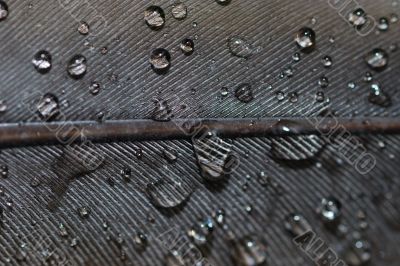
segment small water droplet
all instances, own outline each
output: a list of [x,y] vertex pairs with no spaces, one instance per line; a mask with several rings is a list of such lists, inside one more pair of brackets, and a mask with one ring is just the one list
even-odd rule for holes
[[222,225],[224,224],[225,220],[225,211],[222,209],[220,209],[216,211],[213,215],[213,217],[217,224]]
[[87,62],[86,57],[85,57],[82,55],[75,55],[75,56],[71,58],[68,64],[67,70],[69,75],[73,78],[76,79],[82,78],[86,73],[87,69]]
[[1,21],[7,18],[7,17],[9,13],[8,5],[3,1],[0,1],[0,21]]
[[230,0],[215,0],[218,4],[223,5],[227,5],[232,1]]
[[78,239],[77,238],[73,238],[70,243],[71,248],[72,247],[76,247],[78,244]]
[[153,50],[150,56],[150,63],[152,68],[156,73],[160,74],[164,74],[169,70],[171,63],[171,58],[170,54],[166,49],[162,48],[158,48],[154,50]]
[[186,55],[191,55],[194,51],[194,43],[192,39],[186,38],[181,42],[180,47],[181,51]]
[[367,64],[371,69],[376,70],[380,70],[384,69],[387,65],[389,60],[389,57],[387,53],[383,49],[377,48],[375,49],[374,49],[366,55],[365,60]]
[[294,53],[292,57],[293,61],[295,62],[299,62],[301,59],[301,54],[299,53]]
[[356,88],[356,84],[353,82],[349,82],[347,85],[348,88],[353,90],[354,89]]
[[52,58],[49,52],[45,51],[46,50],[41,50],[35,54],[33,59],[32,62],[35,68],[39,73],[44,74],[50,71],[50,70],[52,66]]
[[172,16],[176,19],[181,20],[186,18],[187,16],[187,8],[185,4],[181,3],[176,3],[178,4],[174,4],[172,8]]
[[176,178],[175,180],[171,180],[163,179],[147,184],[146,189],[146,193],[152,204],[157,207],[166,208],[173,208],[178,206],[182,204],[191,196],[192,190],[187,184]]
[[252,89],[250,84],[248,83],[242,83],[244,84],[240,84],[235,91],[235,97],[240,101],[244,103],[248,103],[252,101],[254,98]]
[[207,217],[207,218],[202,221],[201,221],[195,226],[190,229],[187,233],[188,235],[194,243],[194,244],[199,245],[205,245],[211,236],[212,231],[213,233],[214,227],[214,223],[212,218],[211,217]]
[[175,163],[177,160],[178,156],[178,152],[174,149],[164,149],[163,151],[163,155],[166,160],[170,163]]
[[298,236],[312,230],[311,226],[308,222],[302,215],[298,214],[291,214],[286,217],[286,219],[284,224],[286,229],[286,230],[294,236]]
[[256,48],[245,39],[239,36],[234,36],[229,38],[227,43],[228,45],[229,50],[232,55],[242,58],[246,58],[246,59],[250,57],[255,53],[256,53],[258,49]]
[[59,102],[57,97],[55,95],[48,93],[43,96],[38,103],[37,108],[37,112],[40,118],[45,121],[49,121],[55,118],[60,112]]
[[97,95],[100,91],[101,87],[99,83],[95,81],[94,81],[90,84],[89,89],[90,93],[93,95]]
[[192,21],[192,26],[193,28],[197,28],[198,24],[198,23],[194,21],[193,23]]
[[1,165],[0,168],[0,174],[2,178],[7,178],[8,176],[8,166],[6,165]]
[[90,208],[87,206],[83,206],[78,208],[78,213],[81,218],[88,218],[91,212]]
[[130,182],[132,171],[130,167],[125,167],[121,170],[121,174],[122,178],[126,181],[124,182]]
[[5,101],[1,100],[0,101],[0,114],[1,114],[7,111],[8,107]]
[[316,43],[316,39],[315,32],[310,28],[304,27],[299,30],[296,35],[295,40],[297,44],[302,51],[310,51],[314,48]]
[[221,96],[225,97],[226,96],[229,94],[229,88],[225,87],[222,87],[221,90]]
[[323,222],[327,225],[338,225],[338,223],[341,217],[341,204],[337,199],[332,197],[327,197],[329,198],[324,198],[322,199],[320,204],[316,210]]
[[37,187],[41,184],[41,180],[37,177],[33,177],[30,182],[30,186],[33,187]]
[[154,30],[158,30],[162,28],[164,26],[165,22],[165,14],[162,8],[158,6],[150,6],[145,10],[144,17],[146,23],[150,28]]
[[322,60],[322,62],[324,66],[324,67],[328,68],[331,67],[333,62],[331,57],[329,56],[324,56]]
[[369,95],[368,98],[369,102],[382,107],[389,107],[391,104],[391,100],[390,96],[383,91],[378,83],[373,83],[371,86],[371,90]]
[[83,35],[85,35],[89,34],[90,27],[88,23],[84,21],[80,22],[80,23],[78,27],[78,32]]
[[134,239],[134,244],[136,249],[140,251],[142,251],[146,248],[147,244],[147,236],[144,234],[140,232],[139,232],[135,234]]
[[363,81],[368,83],[372,81],[373,80],[373,76],[370,72],[366,72],[363,78]]
[[322,91],[317,91],[315,98],[317,102],[323,102],[325,99],[324,92]]
[[333,36],[329,36],[329,38],[328,39],[331,44],[335,43],[335,37]]
[[279,100],[277,101],[281,101],[284,100],[285,96],[284,92],[280,91],[276,92],[276,98]]
[[323,76],[319,79],[318,84],[321,88],[325,88],[329,86],[329,81],[327,77],[325,76]]
[[257,237],[253,236],[247,236],[237,240],[233,240],[232,243],[233,247],[232,252],[232,257],[235,265],[246,266],[259,266],[266,265],[268,256],[267,257],[266,247]]
[[60,223],[59,225],[58,232],[61,237],[67,237],[69,235],[68,231],[63,223]]
[[360,8],[359,8],[350,13],[348,17],[348,21],[353,25],[358,28],[362,27],[366,22],[367,20],[366,14],[364,10]]
[[390,22],[392,23],[396,23],[399,19],[398,15],[394,13],[393,12],[390,16]]
[[350,245],[345,253],[344,258],[347,264],[351,266],[361,266],[365,265],[369,263],[371,259],[371,246],[369,242],[365,240],[359,239],[353,241]]
[[378,26],[377,26],[380,31],[387,31],[389,27],[389,20],[387,18],[383,17],[379,19],[379,21]]
[[289,101],[292,103],[296,103],[298,100],[298,96],[297,92],[293,92],[289,94]]

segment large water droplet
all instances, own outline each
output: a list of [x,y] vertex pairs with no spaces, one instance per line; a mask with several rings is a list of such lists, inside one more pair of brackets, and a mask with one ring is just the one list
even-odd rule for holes
[[171,59],[170,54],[166,49],[160,48],[156,48],[158,49],[153,50],[150,56],[150,63],[152,68],[155,72],[159,74],[163,74],[167,72],[168,71],[170,67],[171,62],[170,64]]
[[37,105],[37,112],[40,118],[45,121],[48,121],[55,118],[59,113],[60,111],[59,103],[58,99],[55,95],[48,93],[43,96],[40,100]]
[[8,15],[9,11],[8,9],[8,5],[3,1],[0,1],[0,21],[6,19]]
[[299,30],[296,35],[295,40],[297,44],[300,48],[301,50],[306,52],[310,51],[314,48],[316,43],[316,39],[315,32],[310,28],[304,27]]
[[[302,161],[311,159],[318,155],[322,150],[324,148],[325,144],[324,140],[320,137],[315,135],[305,135],[303,136],[290,136],[276,137],[271,140],[271,154],[272,158],[276,160],[291,161]],[[293,129],[289,126],[282,125],[280,130],[284,132],[290,133]]]
[[68,64],[67,70],[69,75],[73,78],[76,79],[82,78],[86,73],[87,69],[87,62],[86,58],[82,55],[75,55],[75,56],[71,58]]
[[173,180],[169,179],[161,179],[152,183],[149,183],[146,187],[146,193],[153,205],[157,207],[168,208],[173,208],[178,206],[184,203],[188,199],[192,192],[192,188],[190,188],[187,184],[183,182],[177,177]]
[[194,43],[192,39],[186,38],[181,42],[180,47],[181,51],[186,55],[191,55],[194,51]]
[[373,83],[371,86],[371,90],[369,95],[368,98],[369,102],[382,107],[388,107],[392,104],[390,96],[383,91],[378,83]]
[[185,4],[181,3],[176,3],[178,4],[174,4],[172,8],[172,16],[176,19],[181,20],[186,18],[187,14],[187,8]]
[[367,20],[366,14],[364,10],[360,8],[359,8],[350,13],[348,17],[348,21],[353,25],[358,28],[363,26],[366,22]]
[[144,18],[146,23],[151,29],[156,30],[160,29],[164,26],[165,22],[165,14],[163,10],[163,9],[158,6],[149,6],[145,11]]
[[243,58],[249,58],[253,53],[257,52],[257,49],[245,39],[239,36],[233,36],[228,39],[228,47],[230,52],[235,56]]
[[32,61],[33,64],[35,68],[39,73],[43,74],[49,72],[52,66],[52,58],[49,52],[42,50],[38,52],[37,52],[34,57]]
[[376,70],[380,70],[384,69],[387,65],[389,60],[389,57],[387,53],[383,49],[377,48],[375,49],[374,49],[366,55],[365,60],[368,66],[373,69]]
[[242,266],[267,266],[267,258],[266,247],[257,237],[251,236],[247,236],[233,242],[232,257],[235,265]]
[[254,96],[253,97],[253,92],[250,84],[248,83],[242,83],[244,84],[240,84],[235,91],[235,95],[238,100],[244,103],[248,103],[253,100]]

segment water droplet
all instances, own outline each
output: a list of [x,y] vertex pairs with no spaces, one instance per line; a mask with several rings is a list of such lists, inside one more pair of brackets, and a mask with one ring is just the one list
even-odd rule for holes
[[365,265],[370,262],[371,258],[371,246],[369,242],[365,240],[357,239],[359,240],[354,240],[350,245],[345,253],[344,258],[347,264],[351,266],[360,266]]
[[300,53],[297,53],[293,54],[292,58],[294,62],[299,62],[301,60],[301,56]]
[[387,18],[383,17],[379,19],[379,21],[378,26],[377,26],[380,31],[387,31],[389,27],[389,20]]
[[142,251],[146,248],[147,244],[147,236],[144,234],[140,232],[138,232],[134,237],[134,244],[136,249]]
[[229,88],[225,87],[222,87],[221,90],[221,96],[225,97],[226,96],[229,94]]
[[322,62],[324,66],[324,67],[328,68],[331,67],[333,62],[332,63],[332,58],[329,56],[324,56],[322,60]]
[[349,82],[347,85],[348,88],[353,90],[354,89],[355,89],[357,85],[353,82]]
[[1,165],[0,168],[0,174],[2,178],[7,178],[8,176],[8,167],[5,165]]
[[217,3],[221,5],[227,5],[232,1],[230,0],[216,0]]
[[277,101],[281,101],[284,100],[285,96],[284,92],[280,91],[276,92],[276,98],[279,100]]
[[75,55],[75,56],[71,58],[68,64],[67,70],[69,75],[73,78],[76,79],[82,78],[85,74],[87,70],[87,62],[86,58],[82,55]]
[[214,223],[212,219],[213,218],[208,217],[203,221],[201,221],[195,226],[190,229],[187,234],[196,245],[202,245],[206,244],[210,237],[214,229]]
[[78,32],[83,35],[85,35],[89,34],[90,27],[88,23],[84,21],[80,22],[80,23],[78,27]]
[[178,4],[174,4],[172,8],[172,16],[176,19],[181,20],[186,18],[187,16],[187,8],[185,4],[181,3],[176,3]]
[[293,92],[289,94],[289,101],[292,103],[296,103],[298,100],[298,96],[297,92]]
[[288,215],[285,221],[285,226],[286,230],[292,234],[293,236],[297,236],[302,235],[307,232],[312,231],[312,227],[311,226],[308,222],[302,215],[298,214],[292,214]]
[[43,96],[40,100],[37,106],[37,112],[40,118],[45,121],[49,121],[53,119],[58,115],[60,111],[58,98],[52,94],[48,93]]
[[325,76],[323,76],[319,79],[318,84],[321,88],[325,88],[329,86],[329,81],[327,77]]
[[121,170],[121,174],[122,178],[126,181],[124,182],[130,182],[132,172],[130,167],[125,167]]
[[104,55],[108,53],[108,48],[106,47],[102,47],[100,51],[102,55]]
[[160,29],[164,26],[165,22],[165,14],[163,10],[163,9],[158,6],[150,6],[145,10],[144,17],[146,23],[151,29],[156,30]]
[[396,52],[398,49],[398,45],[395,43],[394,43],[390,45],[389,48],[390,52]]
[[329,39],[328,39],[331,44],[335,43],[335,37],[333,36],[329,36]]
[[0,1],[0,21],[1,21],[7,18],[9,12],[8,7],[8,6],[4,1]]
[[384,69],[387,65],[389,60],[389,57],[387,53],[383,49],[377,48],[375,49],[374,49],[366,55],[365,60],[368,66],[372,69],[376,70],[380,70]]
[[366,72],[363,78],[363,81],[368,83],[372,81],[373,80],[373,76],[370,72]]
[[266,265],[267,261],[267,256],[266,247],[257,237],[253,236],[247,236],[238,240],[232,241],[233,248],[232,251],[232,257],[235,265],[246,266],[259,266]]
[[90,208],[87,206],[83,206],[78,208],[78,213],[81,218],[88,218],[91,212]]
[[168,102],[163,100],[156,100],[155,102],[155,106],[153,111],[151,117],[153,120],[163,122],[170,121],[173,116],[172,111],[172,110],[169,106]]
[[175,180],[163,179],[147,184],[146,189],[146,193],[150,200],[152,204],[157,207],[168,208],[173,208],[178,206],[182,204],[191,196],[192,190],[187,184],[176,178]]
[[33,59],[32,62],[35,68],[39,73],[44,74],[50,71],[50,70],[52,66],[52,58],[49,52],[42,50],[35,54]]
[[394,13],[393,12],[390,16],[390,22],[392,23],[396,23],[399,19],[398,15]]
[[198,24],[198,23],[194,21],[193,23],[192,21],[192,26],[193,28],[197,28]]
[[244,84],[240,84],[235,91],[235,97],[240,101],[244,103],[248,103],[253,100],[254,96],[253,97],[253,92],[250,84],[248,83],[242,83]]
[[286,77],[285,76],[289,78],[293,76],[293,69],[290,65],[289,67],[286,67],[283,72],[282,75],[282,77]]
[[178,155],[177,151],[174,149],[164,149],[163,151],[163,155],[166,160],[170,163],[175,163],[177,161]]
[[30,186],[33,187],[37,187],[41,184],[41,180],[37,177],[33,177],[30,182]]
[[364,10],[360,8],[359,8],[350,13],[348,17],[348,21],[353,25],[358,28],[362,27],[366,22],[367,20],[366,14]]
[[390,96],[383,91],[378,83],[373,83],[371,86],[371,90],[369,95],[368,98],[369,102],[382,107],[389,107],[391,104],[391,100]]
[[217,224],[222,225],[224,224],[225,220],[225,211],[222,209],[220,209],[216,211],[213,215],[213,217]]
[[338,223],[341,217],[341,204],[337,199],[332,197],[327,197],[329,198],[323,198],[321,201],[320,205],[316,210],[323,222],[327,225],[338,225]]
[[90,84],[89,89],[90,93],[93,95],[97,95],[100,91],[101,87],[99,83],[95,81],[94,81]]
[[61,237],[66,237],[70,234],[68,234],[68,231],[62,222],[61,224],[60,222],[59,227],[59,228],[58,232]]
[[324,92],[322,91],[317,91],[315,98],[317,102],[323,102],[325,99]]
[[228,45],[229,51],[230,51],[232,55],[242,58],[247,58],[251,57],[256,51],[257,53],[257,49],[245,39],[239,36],[234,36],[229,38],[227,43]]
[[188,56],[189,55],[191,55],[194,51],[194,43],[192,39],[187,38],[181,41],[180,48],[183,53]]
[[73,238],[70,243],[71,248],[72,247],[76,247],[78,244],[78,239],[77,238]]
[[171,62],[170,64],[171,59],[170,54],[166,49],[160,48],[156,48],[158,49],[153,50],[150,56],[150,63],[152,68],[156,73],[160,74],[164,74],[168,71],[170,67]]
[[1,114],[7,111],[8,107],[5,101],[1,100],[0,101],[0,114]]
[[316,39],[315,32],[310,28],[304,27],[299,30],[296,35],[295,40],[300,49],[305,52],[310,51],[314,48],[316,43]]

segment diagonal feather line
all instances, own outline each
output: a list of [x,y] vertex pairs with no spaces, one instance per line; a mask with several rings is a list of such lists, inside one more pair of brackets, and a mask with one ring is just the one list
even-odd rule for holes
[[88,141],[95,142],[114,142],[123,141],[154,140],[187,139],[196,138],[199,132],[213,132],[220,137],[225,138],[259,137],[266,136],[287,136],[315,134],[320,135],[327,134],[331,135],[340,134],[345,131],[352,134],[400,134],[400,119],[376,117],[366,118],[331,118],[316,117],[314,118],[278,118],[244,119],[180,119],[163,122],[148,120],[119,120],[102,122],[86,121],[39,123],[14,123],[0,124],[0,148],[59,144],[66,145]]

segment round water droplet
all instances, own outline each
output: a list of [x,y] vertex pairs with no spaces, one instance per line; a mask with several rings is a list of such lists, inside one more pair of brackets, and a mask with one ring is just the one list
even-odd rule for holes
[[348,19],[349,22],[356,27],[361,27],[366,23],[367,19],[366,14],[364,10],[360,8],[357,9],[353,11],[353,12],[349,14]]
[[185,4],[181,3],[176,3],[178,4],[174,4],[172,8],[172,16],[176,19],[181,20],[186,18],[187,16],[187,8]]
[[358,86],[353,82],[349,82],[347,85],[348,88],[353,90],[354,89]]
[[59,226],[59,235],[62,237],[67,237],[69,235],[68,232],[68,231],[63,223],[60,223]]
[[7,178],[8,176],[8,167],[5,165],[1,165],[0,168],[0,176],[3,178]]
[[166,180],[162,179],[155,182],[151,183],[146,186],[146,193],[150,200],[152,204],[157,207],[168,208],[173,208],[178,206],[182,204],[191,196],[192,190],[188,185],[184,183],[179,180]]
[[158,6],[149,6],[145,11],[144,18],[146,23],[151,29],[156,30],[160,29],[164,26],[165,22],[165,14],[162,8]]
[[289,94],[289,101],[292,103],[296,103],[298,100],[298,96],[297,92],[293,92]]
[[6,19],[9,13],[8,6],[5,2],[0,0],[0,21]]
[[324,92],[322,91],[318,91],[316,94],[315,98],[317,102],[323,102],[325,99]]
[[32,61],[33,64],[35,68],[39,73],[43,74],[49,72],[52,66],[52,58],[49,52],[45,51],[46,50],[42,50],[38,52],[37,52],[34,57]]
[[383,91],[378,83],[373,83],[371,86],[371,91],[368,97],[369,102],[374,103],[372,104],[378,105],[382,107],[389,107],[391,104],[391,100],[390,96]]
[[230,0],[215,0],[218,4],[223,5],[227,5],[232,1]]
[[94,81],[94,82],[91,83],[89,87],[89,90],[92,95],[97,95],[100,91],[101,87],[99,83]]
[[230,52],[235,56],[242,58],[247,58],[251,57],[253,53],[254,53],[258,50],[252,46],[247,40],[241,37],[237,36],[233,36],[228,39],[228,47]]
[[216,211],[213,215],[213,217],[217,224],[221,225],[224,224],[225,220],[225,211],[222,209],[220,209]]
[[393,12],[390,16],[390,22],[392,23],[396,23],[399,19],[398,15],[394,13]]
[[373,69],[376,70],[380,70],[384,69],[387,65],[389,60],[389,57],[387,53],[383,49],[377,48],[375,49],[374,49],[366,55],[365,60],[368,66]]
[[266,247],[257,237],[253,236],[247,236],[237,240],[233,240],[232,243],[233,247],[232,252],[232,257],[235,265],[246,266],[259,266],[266,265],[268,256],[267,257]]
[[284,100],[285,96],[284,92],[280,91],[276,92],[276,98],[279,100],[277,101],[281,101]]
[[321,88],[325,88],[329,86],[329,81],[327,77],[323,76],[319,79],[318,84]]
[[363,78],[364,81],[368,83],[372,81],[373,80],[373,76],[370,72],[366,72]]
[[89,24],[87,22],[84,21],[80,22],[80,23],[78,27],[78,32],[83,35],[85,35],[89,34],[90,28]]
[[90,208],[87,206],[83,206],[78,208],[78,213],[81,218],[88,218],[91,212]]
[[40,118],[45,121],[49,121],[55,118],[60,112],[59,102],[57,97],[55,95],[48,93],[43,96],[38,103],[37,108],[37,112]]
[[8,107],[5,101],[1,100],[0,101],[0,114],[1,114],[7,111]]
[[294,62],[299,62],[301,60],[301,56],[300,53],[297,53],[293,54],[292,58]]
[[160,48],[156,48],[158,49],[153,50],[150,56],[150,63],[152,68],[155,72],[159,74],[163,74],[167,72],[169,70],[171,63],[170,64],[171,59],[170,54],[166,49]]
[[229,89],[226,87],[222,87],[221,90],[221,96],[225,97],[226,96],[229,94]]
[[328,68],[331,67],[333,62],[331,57],[329,56],[324,56],[322,60],[322,62],[324,66],[324,67]]
[[30,182],[30,186],[33,187],[37,187],[41,184],[41,180],[37,177],[33,177]]
[[75,56],[71,58],[68,64],[67,70],[69,75],[73,78],[76,79],[82,78],[86,73],[87,69],[87,62],[86,58],[82,55],[75,55]]
[[378,26],[377,26],[380,31],[387,31],[389,27],[389,20],[387,18],[383,17],[379,19],[379,21]]
[[194,51],[194,43],[192,39],[186,38],[181,42],[180,47],[181,51],[186,55],[191,55]]
[[140,232],[138,232],[134,237],[134,243],[135,247],[137,250],[142,251],[146,248],[147,244],[147,236],[144,234]]
[[286,217],[286,219],[284,224],[286,229],[286,230],[294,236],[298,236],[312,230],[311,226],[308,222],[302,215],[298,214],[291,214]]
[[131,169],[132,168],[126,167],[121,170],[121,174],[122,178],[126,181],[124,182],[130,182],[132,172]]
[[323,198],[321,201],[320,205],[317,209],[317,212],[324,223],[328,225],[337,225],[341,217],[341,204],[337,199],[332,197],[327,197],[329,198]]
[[254,97],[253,94],[251,86],[249,83],[242,83],[244,84],[240,84],[235,91],[235,97],[240,101],[244,103],[248,103],[253,100]]
[[304,27],[299,30],[296,35],[295,40],[297,44],[300,48],[303,51],[308,52],[306,51],[311,51],[315,46],[316,42],[316,38],[315,33],[311,28]]

